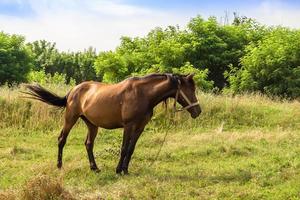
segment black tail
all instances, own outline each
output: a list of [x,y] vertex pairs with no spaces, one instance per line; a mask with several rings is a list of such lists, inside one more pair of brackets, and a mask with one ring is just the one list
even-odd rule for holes
[[41,101],[50,105],[56,106],[62,108],[66,106],[67,100],[67,95],[63,97],[61,97],[47,90],[41,86],[39,85],[32,85],[28,84],[24,87],[31,91],[27,92],[21,92],[28,95],[31,95],[26,97],[29,98]]

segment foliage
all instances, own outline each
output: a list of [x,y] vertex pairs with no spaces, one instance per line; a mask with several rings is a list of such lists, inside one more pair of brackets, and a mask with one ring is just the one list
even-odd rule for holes
[[44,40],[39,40],[41,41],[36,41],[27,44],[32,53],[33,58],[33,66],[32,70],[35,71],[39,71],[44,70],[46,74],[47,73],[53,73],[58,70],[54,68],[57,67],[57,61],[59,57],[59,53],[55,46],[57,45],[54,43],[48,42]]
[[228,75],[231,89],[235,92],[246,91],[259,91],[271,95],[285,96],[294,98],[300,96],[300,41],[300,31],[296,30],[292,30],[285,28],[278,27],[256,44],[252,44],[247,47],[247,54],[241,59],[242,69],[240,70],[232,69]]
[[142,75],[150,73],[161,73],[165,72],[172,73],[196,73],[195,79],[197,84],[203,89],[207,90],[212,88],[213,82],[207,79],[209,73],[207,69],[198,69],[191,64],[187,59],[187,53],[190,46],[188,39],[188,35],[186,31],[182,31],[177,27],[170,26],[164,30],[161,28],[157,28],[153,30],[144,38],[135,38],[123,37],[121,40],[121,45],[114,52],[112,51],[100,53],[95,63],[95,68],[99,77],[100,76],[104,78],[102,79],[107,82],[116,82],[133,75]]
[[166,29],[156,28],[150,32],[146,37],[140,38],[136,38],[122,37],[120,46],[114,51],[100,53],[95,64],[95,68],[99,76],[103,76],[105,81],[112,82],[118,81],[132,75],[145,74],[155,72],[181,72],[181,68],[187,64],[199,73],[206,74],[205,76],[195,76],[200,79],[195,82],[204,84],[206,89],[214,87],[211,84],[220,88],[224,87],[226,83],[223,73],[228,70],[230,65],[240,68],[239,60],[245,53],[245,48],[249,43],[258,41],[266,32],[264,27],[260,26],[253,20],[243,21],[238,24],[225,26],[218,24],[216,18],[210,18],[206,20],[198,16],[189,21],[188,30],[180,30],[179,27],[170,26]]
[[195,82],[199,89],[204,91],[208,91],[213,88],[213,81],[209,81],[207,80],[208,74],[208,69],[202,70],[198,70],[200,69],[195,68],[188,62],[183,66],[178,69],[177,68],[173,69],[173,73],[182,74],[194,74],[194,78]]
[[223,88],[227,83],[223,75],[224,72],[229,69],[230,64],[240,69],[239,59],[244,56],[246,46],[251,42],[255,42],[261,38],[265,33],[265,28],[257,23],[253,20],[245,21],[243,23],[223,26],[223,25],[218,24],[216,18],[212,17],[207,20],[205,20],[199,16],[194,18],[189,22],[188,26],[190,33],[190,43],[192,48],[188,49],[188,53],[189,55],[188,60],[195,66],[209,70],[209,80],[213,80],[215,84],[218,88]]
[[[64,74],[60,74],[57,72],[55,72],[53,76],[50,73],[46,74],[44,70],[40,70],[42,71],[31,71],[28,75],[27,79],[29,83],[38,83],[43,85],[48,84],[56,84],[61,85],[66,84],[66,75]],[[76,80],[72,79],[69,81],[69,85],[75,85],[75,81]]]
[[0,84],[8,83],[9,84],[18,83],[26,81],[26,75],[30,70],[32,65],[32,61],[30,53],[24,43],[25,38],[17,35],[11,35],[0,32]]
[[[143,75],[151,73],[196,73],[195,81],[202,90],[208,91],[214,89],[236,93],[241,92],[252,92],[256,91],[271,95],[277,95],[290,98],[298,98],[300,94],[300,79],[299,30],[279,27],[269,27],[261,25],[253,19],[234,13],[234,19],[232,24],[220,24],[214,16],[204,20],[200,15],[192,18],[185,29],[181,29],[177,26],[170,26],[165,29],[158,27],[150,31],[146,36],[134,38],[123,36],[120,45],[114,50],[96,53],[96,50],[91,47],[81,52],[61,52],[56,48],[56,44],[43,40],[30,43],[24,46],[24,37],[1,33],[0,46],[0,84],[10,84],[30,81],[45,82],[58,82],[54,79],[64,76],[65,80],[60,82],[71,83],[79,83],[83,81],[90,80],[109,82],[118,82],[130,76]],[[27,75],[30,69],[32,65],[31,73]]]
[[53,76],[57,73],[61,74],[65,74],[66,83],[70,83],[70,81],[74,80],[78,83],[88,80],[97,80],[96,74],[94,68],[94,62],[96,58],[96,52],[93,48],[89,48],[81,52],[60,52],[55,48],[56,43],[51,43],[44,40],[37,41],[28,44],[29,48],[31,49],[34,60],[34,66],[33,71],[39,71],[43,70],[46,74],[50,74]]
[[123,58],[116,54],[110,51],[111,52],[104,52],[100,54],[95,62],[95,69],[99,76],[101,76],[103,81],[106,82],[118,82],[125,78],[128,74],[128,69],[125,62]]

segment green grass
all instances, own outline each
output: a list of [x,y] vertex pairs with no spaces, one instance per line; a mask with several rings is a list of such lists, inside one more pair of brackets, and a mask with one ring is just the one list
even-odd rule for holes
[[[138,142],[129,170],[130,176],[120,176],[115,174],[115,168],[118,161],[118,152],[122,137],[122,130],[100,130],[95,142],[95,150],[96,160],[101,169],[101,173],[94,173],[90,171],[84,144],[87,130],[82,122],[78,122],[71,132],[64,150],[64,164],[62,170],[56,169],[57,149],[57,137],[62,124],[62,112],[37,102],[20,100],[16,89],[10,91],[6,88],[1,88],[0,93],[0,199],[39,199],[181,199],[300,199],[300,137],[299,133],[300,123],[300,106],[298,102],[274,101],[259,95],[246,95],[233,97],[227,96],[217,96],[209,94],[199,94],[199,98],[203,111],[199,119],[193,120],[185,113],[180,113],[173,119],[160,106]],[[168,134],[158,158],[154,160],[162,144],[165,133]],[[59,89],[63,94],[68,88]]]

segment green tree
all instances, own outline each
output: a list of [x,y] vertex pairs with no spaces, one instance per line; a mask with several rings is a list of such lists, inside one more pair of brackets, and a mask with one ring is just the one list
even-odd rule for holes
[[74,80],[78,83],[87,80],[93,80],[97,79],[96,74],[94,67],[94,63],[97,56],[95,49],[91,48],[91,47],[86,50],[82,52],[59,52],[57,48],[55,43],[48,42],[44,40],[39,40],[41,41],[36,41],[28,44],[29,48],[31,49],[34,60],[34,64],[33,71],[39,71],[43,70],[46,74],[50,74],[50,76],[54,76],[57,73],[61,74],[65,74],[66,83],[70,83],[70,80]]
[[25,38],[21,36],[5,34],[4,32],[0,32],[0,84],[8,83],[9,84],[18,83],[26,81],[26,77],[30,70],[32,65],[32,58],[28,49],[24,43]]
[[33,65],[34,63],[33,69],[31,70],[38,71],[44,70],[46,74],[50,73],[52,75],[57,72],[61,70],[59,70],[58,62],[60,58],[60,54],[58,50],[56,48],[56,43],[52,43],[45,40],[38,40],[40,41],[36,41],[27,44],[29,47],[32,53],[34,60]]
[[99,78],[96,76],[96,72],[94,66],[95,61],[97,57],[97,54],[95,49],[91,47],[82,52],[78,52],[73,55],[75,58],[75,65],[79,66],[78,67],[76,72],[77,82],[80,82],[90,80],[96,80]]
[[189,55],[187,59],[192,64],[199,69],[209,69],[208,79],[214,81],[215,86],[219,88],[223,88],[227,82],[223,75],[225,71],[229,70],[229,66],[233,66],[237,68],[241,68],[239,62],[241,57],[245,54],[245,48],[249,43],[258,41],[265,33],[265,28],[254,21],[250,19],[237,23],[236,22],[232,25],[226,25],[224,26],[218,23],[215,17],[211,17],[207,20],[205,20],[199,16],[198,16],[190,20],[188,26],[191,48],[187,50],[189,51]]
[[128,69],[126,66],[124,58],[117,53],[116,53],[109,51],[107,52],[103,52],[99,54],[99,56],[95,62],[95,69],[97,73],[101,78],[104,82],[116,82],[120,81],[129,74]]
[[258,91],[272,95],[276,95],[292,97],[292,98],[299,97],[300,93],[300,30],[292,30],[285,28],[278,27],[273,30],[259,42],[256,44],[252,44],[247,47],[247,54],[241,59],[242,69],[240,70],[232,69],[231,73],[227,74],[229,79],[231,90],[235,92],[248,91]]
[[[66,79],[65,74],[59,74],[57,71],[53,76],[50,74],[46,74],[44,70],[40,70],[42,71],[31,71],[28,75],[27,80],[28,78],[28,82],[33,83],[38,83],[43,85],[46,84],[66,84]],[[76,84],[75,83],[74,79],[73,81],[72,79],[69,84],[72,85]]]
[[177,27],[170,26],[164,30],[161,28],[156,28],[149,32],[147,36],[143,38],[136,38],[122,37],[120,46],[114,51],[104,52],[100,54],[95,63],[95,68],[99,77],[100,76],[104,78],[102,79],[107,82],[114,82],[122,80],[127,77],[133,75],[142,75],[157,72],[181,73],[186,72],[193,72],[197,74],[195,77],[200,79],[195,81],[200,84],[201,83],[202,88],[207,89],[212,87],[211,81],[207,81],[208,70],[202,69],[197,69],[187,60],[188,50],[191,46],[188,33],[186,31],[182,31]]

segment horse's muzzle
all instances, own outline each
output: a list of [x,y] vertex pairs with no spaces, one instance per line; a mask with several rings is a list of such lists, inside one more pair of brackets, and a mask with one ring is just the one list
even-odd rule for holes
[[191,117],[194,119],[198,117],[201,113],[202,112],[201,109],[196,109],[196,111],[192,112],[191,113]]

